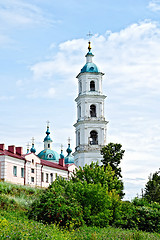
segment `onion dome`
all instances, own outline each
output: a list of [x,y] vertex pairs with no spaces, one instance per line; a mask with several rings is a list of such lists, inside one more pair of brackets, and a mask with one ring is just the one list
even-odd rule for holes
[[97,72],[97,73],[99,72],[98,68],[92,61],[93,56],[94,56],[91,51],[91,43],[89,40],[89,44],[88,49],[89,50],[85,57],[86,57],[86,63],[81,70],[81,73],[90,72],[95,72],[93,73]]
[[62,148],[61,150],[60,159],[64,159],[64,156]]
[[47,136],[44,139],[44,150],[41,151],[37,156],[41,159],[50,161],[55,162],[59,162],[60,155],[55,151],[54,152],[51,148],[51,144],[52,140],[50,137],[49,122],[48,120],[47,124],[47,128],[46,133]]
[[32,148],[30,150],[31,153],[35,153],[36,151],[35,147],[34,146],[34,138],[32,138]]
[[68,147],[66,151],[68,153],[66,157],[65,158],[65,164],[70,164],[74,163],[74,157],[70,154],[72,153],[72,149],[70,147],[70,143],[68,143]]
[[52,139],[50,137],[49,124],[47,127],[47,131],[46,132],[47,136],[44,138],[44,142],[47,141],[53,142],[52,141]]
[[37,156],[41,159],[48,160],[48,161],[57,162],[58,164],[60,156],[57,152],[50,149],[45,149],[41,151]]

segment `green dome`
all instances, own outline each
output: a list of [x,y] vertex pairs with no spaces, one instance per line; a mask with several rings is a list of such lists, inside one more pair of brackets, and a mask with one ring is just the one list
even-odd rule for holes
[[59,162],[60,156],[57,152],[50,149],[44,149],[46,150],[42,150],[38,155],[39,158],[42,159],[54,162]]
[[68,154],[67,155],[65,158],[65,164],[70,164],[74,163],[74,158],[71,154],[72,150],[70,147],[70,144],[68,144],[68,146],[67,150],[66,150]]
[[87,62],[81,70],[81,73],[88,72],[99,72],[98,68],[95,64],[91,62]]

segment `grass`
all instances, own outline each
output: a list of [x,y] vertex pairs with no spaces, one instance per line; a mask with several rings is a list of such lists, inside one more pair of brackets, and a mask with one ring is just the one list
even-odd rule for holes
[[28,239],[32,240],[37,239],[37,240],[41,239],[43,240],[47,239],[54,240],[92,240],[109,239],[116,240],[120,239],[127,240],[160,240],[160,234],[154,233],[148,233],[140,231],[132,230],[126,230],[110,227],[104,228],[92,227],[88,227],[84,226],[76,230],[69,231],[60,229],[54,225],[49,225],[34,221],[35,220],[29,220],[27,216],[27,211],[31,202],[35,199],[38,194],[43,191],[43,189],[39,189],[0,182],[0,239],[4,240],[8,239],[19,240],[24,240]]

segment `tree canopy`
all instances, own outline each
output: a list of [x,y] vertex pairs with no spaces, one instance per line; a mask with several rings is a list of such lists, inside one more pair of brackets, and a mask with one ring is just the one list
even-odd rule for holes
[[109,164],[107,167],[101,166],[98,165],[98,162],[96,163],[93,162],[89,165],[86,164],[83,168],[79,167],[79,169],[76,169],[76,171],[72,177],[72,181],[75,182],[76,182],[80,181],[84,183],[85,182],[88,184],[101,184],[102,187],[104,187],[110,192],[114,190],[120,197],[122,197],[124,196],[123,189],[123,185],[122,181],[115,177],[115,172],[113,171],[111,166]]
[[160,170],[158,171],[157,171],[153,174],[150,175],[149,178],[148,182],[146,183],[145,188],[144,198],[145,198],[150,202],[156,202],[160,203]]
[[117,143],[116,144],[114,143],[109,143],[109,144],[105,146],[101,149],[101,154],[103,155],[102,164],[103,162],[105,169],[108,165],[108,164],[113,168],[111,169],[115,172],[115,176],[120,177],[122,177],[121,172],[121,167],[120,169],[119,165],[123,157],[125,150],[122,150],[122,145]]

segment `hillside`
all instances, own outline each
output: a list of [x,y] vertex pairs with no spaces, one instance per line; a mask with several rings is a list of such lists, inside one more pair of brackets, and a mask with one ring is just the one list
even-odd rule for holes
[[37,198],[39,194],[45,190],[24,186],[20,186],[12,184],[0,182],[0,239],[48,239],[53,239],[57,240],[66,239],[93,239],[91,240],[100,239],[137,239],[151,239],[153,240],[160,239],[160,234],[154,233],[146,233],[141,231],[131,230],[124,230],[116,228],[110,227],[104,228],[92,227],[88,227],[84,226],[76,230],[71,230],[71,231],[59,229],[54,225],[48,225],[43,223],[28,219],[27,214],[31,203]]

